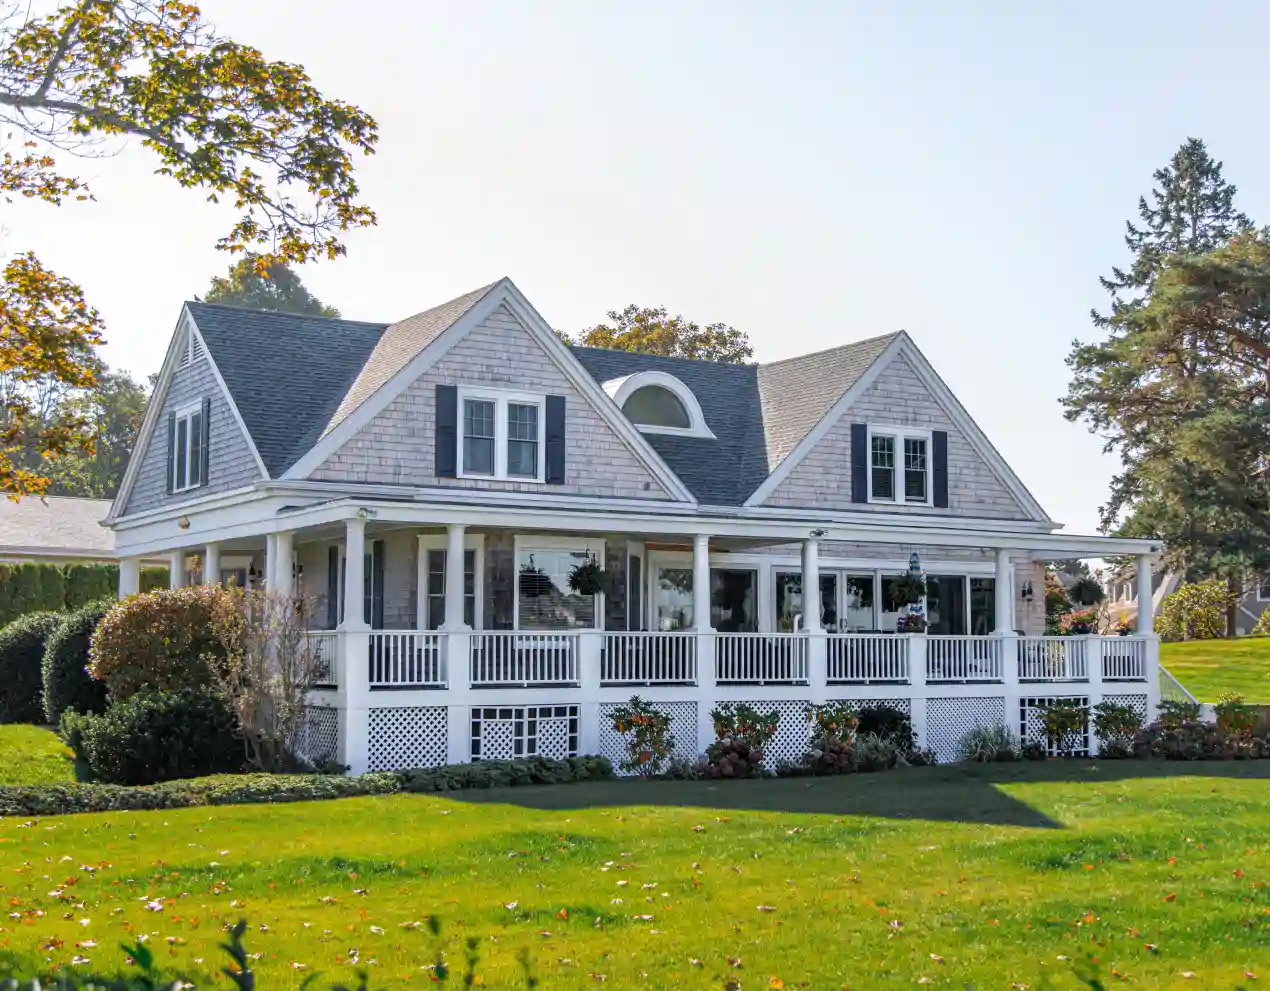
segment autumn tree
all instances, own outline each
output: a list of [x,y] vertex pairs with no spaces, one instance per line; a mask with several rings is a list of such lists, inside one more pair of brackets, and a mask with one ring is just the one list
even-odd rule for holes
[[[217,34],[194,5],[176,0],[78,0],[40,14],[16,0],[0,0],[0,120],[22,145],[0,158],[0,190],[54,206],[91,195],[81,181],[66,171],[67,156],[110,151],[130,136],[155,155],[157,171],[185,187],[201,189],[212,202],[228,201],[240,216],[216,246],[230,253],[255,252],[257,267],[342,256],[346,232],[375,223],[375,214],[362,202],[353,171],[353,154],[373,152],[378,137],[375,121],[356,107],[322,96],[301,66],[266,59],[257,49]],[[0,374],[15,386],[4,395],[0,419],[0,491],[16,494],[47,491],[48,475],[21,463],[22,451],[53,458],[92,447],[92,426],[69,418],[42,419],[33,393],[50,382],[70,390],[90,389],[99,370],[93,355],[104,331],[101,319],[72,280],[51,271],[30,253],[12,256],[0,276]]]
[[752,358],[753,349],[746,334],[722,322],[702,326],[679,315],[671,317],[665,307],[640,307],[632,304],[620,311],[611,311],[607,314],[609,323],[599,324],[581,331],[573,342],[584,346],[729,363],[744,363]]
[[323,303],[310,293],[294,270],[284,262],[277,261],[266,263],[262,266],[256,253],[249,253],[233,262],[225,276],[215,277],[203,298],[204,302],[228,304],[256,309],[326,317],[340,317],[340,310]]

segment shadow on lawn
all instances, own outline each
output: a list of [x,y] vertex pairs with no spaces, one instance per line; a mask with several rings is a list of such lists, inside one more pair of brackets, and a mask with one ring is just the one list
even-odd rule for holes
[[1270,780],[1270,761],[1191,763],[1073,759],[1028,763],[944,766],[832,777],[717,781],[613,780],[554,786],[464,791],[447,796],[461,802],[507,804],[542,810],[569,810],[637,805],[865,816],[896,819],[929,820],[1059,829],[1064,825],[1001,790],[998,785],[1052,782],[1108,782],[1127,779],[1190,776]]

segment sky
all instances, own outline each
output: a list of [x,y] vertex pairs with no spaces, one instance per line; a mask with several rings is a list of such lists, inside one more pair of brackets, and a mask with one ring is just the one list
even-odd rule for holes
[[[324,94],[356,104],[379,120],[379,151],[356,166],[379,225],[347,237],[348,256],[302,269],[308,288],[351,318],[391,322],[508,275],[552,325],[573,332],[628,304],[663,305],[701,323],[723,321],[749,334],[758,361],[774,360],[905,328],[1050,515],[1072,533],[1093,533],[1117,461],[1083,425],[1065,422],[1057,399],[1066,392],[1071,341],[1093,336],[1089,310],[1106,304],[1097,277],[1127,259],[1122,234],[1152,176],[1188,136],[1202,137],[1240,191],[1236,204],[1260,223],[1270,222],[1270,131],[1262,123],[1264,41],[1270,22],[1265,3],[1094,2],[605,2],[382,0],[203,0],[203,11],[224,33],[277,59],[302,63]],[[237,215],[153,173],[154,159],[134,142],[111,157],[75,163],[98,200],[55,208],[25,203],[5,207],[3,251],[35,250],[46,264],[79,281],[107,321],[106,361],[142,376],[158,369],[184,299],[201,294],[230,261],[213,247]]]

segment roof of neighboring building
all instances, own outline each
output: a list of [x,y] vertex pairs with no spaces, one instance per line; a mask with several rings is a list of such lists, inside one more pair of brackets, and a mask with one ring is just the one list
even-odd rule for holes
[[317,442],[363,370],[390,325],[251,309],[189,301],[187,306],[270,475],[277,478]]
[[99,524],[107,516],[111,507],[111,500],[49,496],[43,500],[34,496],[27,496],[16,502],[6,499],[0,501],[0,556],[7,557],[109,559],[114,557],[115,533]]

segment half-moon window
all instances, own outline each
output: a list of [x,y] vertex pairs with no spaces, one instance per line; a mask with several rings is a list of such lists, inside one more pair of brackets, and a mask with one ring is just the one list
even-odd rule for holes
[[686,429],[692,428],[692,420],[683,403],[671,390],[659,385],[648,385],[637,389],[626,399],[623,409],[630,420],[637,425]]

